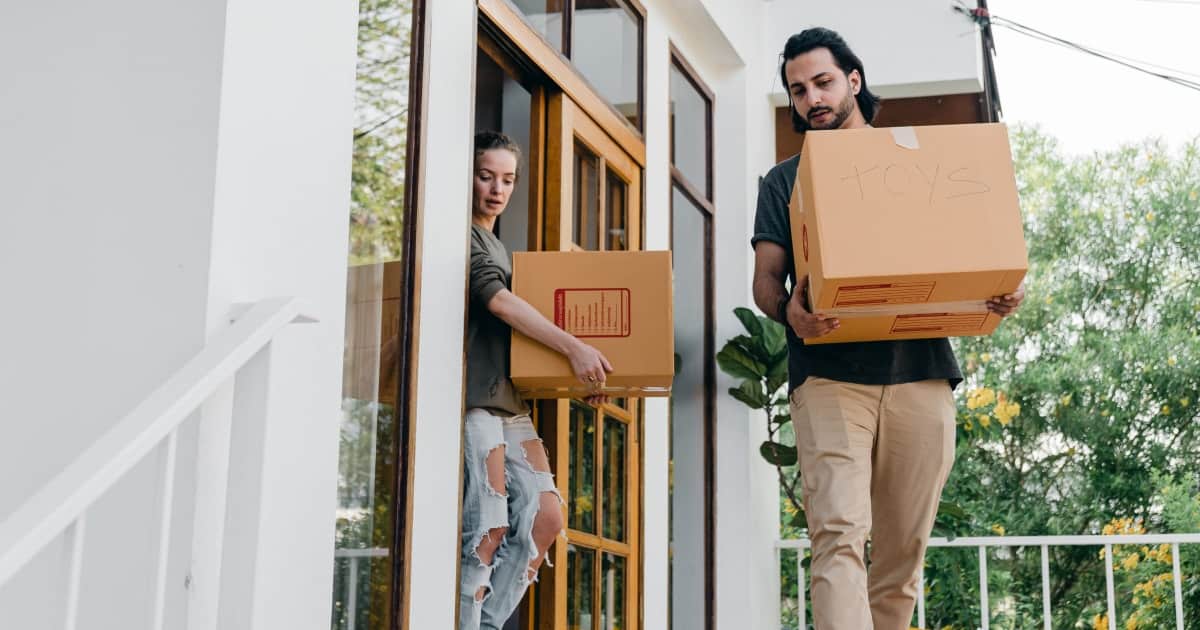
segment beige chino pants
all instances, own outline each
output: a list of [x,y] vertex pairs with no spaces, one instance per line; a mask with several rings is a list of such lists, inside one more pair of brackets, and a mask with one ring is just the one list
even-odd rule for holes
[[[954,461],[955,407],[952,391],[945,379],[885,386],[861,385],[812,377],[791,393],[791,409],[802,475],[802,492],[812,546],[811,581],[812,616],[816,630],[908,630],[913,613],[924,555],[942,490]],[[870,567],[863,552],[869,533],[871,538]]]

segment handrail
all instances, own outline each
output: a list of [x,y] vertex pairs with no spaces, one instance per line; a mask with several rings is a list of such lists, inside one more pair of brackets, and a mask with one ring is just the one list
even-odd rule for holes
[[273,339],[282,328],[293,322],[310,322],[315,320],[302,314],[300,301],[294,298],[272,298],[255,303],[227,329],[217,334],[205,347],[78,457],[0,524],[0,587],[5,584],[40,551],[69,527],[101,496],[168,436],[195,410]]
[[[1102,546],[1105,551],[1107,622],[1110,630],[1116,630],[1116,601],[1114,584],[1112,547],[1118,545],[1171,545],[1176,628],[1184,630],[1184,614],[1182,604],[1182,580],[1179,544],[1200,544],[1200,533],[1180,533],[1174,534],[1072,535],[1038,536],[1002,536],[943,538],[930,538],[928,548],[979,548],[980,628],[988,630],[990,619],[986,549],[990,547],[1039,547],[1041,552],[1041,569],[1044,629],[1051,630],[1051,608],[1049,582],[1050,565],[1047,548],[1058,546]],[[811,549],[811,539],[803,538],[776,541],[777,551],[790,550],[795,551],[799,583],[798,604],[799,626],[804,628],[805,602],[805,573],[803,565],[804,550]],[[924,573],[922,569],[917,605],[918,627],[925,628]]]

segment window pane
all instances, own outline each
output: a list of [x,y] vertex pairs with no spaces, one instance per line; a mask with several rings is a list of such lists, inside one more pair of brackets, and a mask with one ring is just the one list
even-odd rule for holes
[[[528,172],[528,155],[530,144],[530,127],[532,104],[532,94],[511,76],[488,54],[481,49],[477,53],[475,95],[475,131],[500,131],[514,139],[523,151],[517,170],[522,173]],[[528,225],[530,205],[530,187],[521,176],[511,194],[508,207],[498,219],[496,225],[496,233],[509,252],[528,250]]]
[[707,99],[688,79],[678,67],[672,64],[670,75],[672,162],[683,174],[694,188],[704,195],[708,195],[709,187],[708,169],[709,141],[708,123],[709,109]]
[[574,242],[586,250],[598,250],[598,225],[600,196],[599,165],[599,158],[581,143],[576,142],[574,156]]
[[626,515],[626,424],[614,418],[606,417],[604,421],[604,432],[602,445],[604,456],[603,467],[604,483],[602,491],[603,511],[603,537],[624,542]]
[[567,551],[567,629],[572,630],[591,630],[593,617],[594,573],[596,557],[596,551],[569,544]]
[[612,251],[628,250],[627,233],[627,204],[628,186],[613,170],[608,170],[606,180],[607,184],[606,205],[605,211],[607,230],[606,249]]
[[553,45],[555,49],[562,51],[563,15],[563,8],[564,2],[560,0],[511,0],[524,15],[527,21]]
[[594,409],[581,403],[572,401],[570,407],[569,434],[570,445],[569,454],[569,489],[568,526],[573,529],[590,533],[596,532],[594,501],[595,497],[595,437],[596,413]]
[[625,608],[626,558],[608,553],[604,553],[601,576],[600,623],[601,630],[619,630],[626,627]]
[[612,104],[634,127],[641,129],[639,88],[641,81],[641,19],[619,0],[576,0],[572,23],[571,57],[574,64],[604,98]]
[[672,243],[674,278],[674,307],[677,313],[693,313],[695,317],[675,317],[674,327],[677,369],[670,400],[671,446],[671,580],[673,628],[704,628],[704,609],[692,603],[705,601],[705,465],[706,397],[705,370],[708,352],[705,347],[706,312],[705,305],[706,288],[705,263],[707,258],[706,239],[708,217],[675,186],[672,197]]
[[413,18],[412,0],[397,0],[384,3],[361,3],[359,10],[355,93],[352,142],[351,186],[348,216],[349,232],[342,390],[340,418],[335,519],[335,552],[329,627],[339,629],[390,627],[396,561],[394,536],[406,497],[393,493],[393,480],[403,475],[404,459],[396,457],[396,449],[407,432],[395,409],[404,407],[399,397],[400,358],[405,352],[403,328],[408,256],[404,246],[410,215],[405,203],[410,61]]

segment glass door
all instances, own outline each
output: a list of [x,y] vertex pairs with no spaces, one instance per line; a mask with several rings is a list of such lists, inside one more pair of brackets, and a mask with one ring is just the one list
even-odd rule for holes
[[[538,422],[551,456],[559,489],[567,504],[567,540],[560,539],[551,550],[552,568],[544,568],[535,593],[536,620],[528,627],[579,630],[636,630],[638,624],[640,560],[640,406],[637,399],[618,398],[596,408],[576,400],[543,401],[537,409]],[[541,220],[544,249],[565,251],[634,250],[641,248],[642,171],[640,165],[622,149],[592,119],[563,94],[547,95],[545,206]]]

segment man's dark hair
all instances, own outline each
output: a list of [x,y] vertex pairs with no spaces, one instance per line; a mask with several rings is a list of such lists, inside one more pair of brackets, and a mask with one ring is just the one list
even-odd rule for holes
[[867,123],[873,122],[880,107],[880,99],[869,90],[862,62],[845,41],[837,32],[823,27],[814,27],[791,36],[787,41],[781,55],[780,74],[785,91],[789,94],[789,104],[794,130],[801,133],[808,130],[810,126],[798,113],[791,99],[791,92],[785,72],[786,63],[798,56],[818,48],[825,48],[829,50],[840,69],[848,76],[852,71],[857,70],[861,80],[860,91],[856,96],[857,106]]
[[520,173],[520,163],[522,156],[522,151],[518,143],[509,136],[503,133],[489,130],[477,132],[474,138],[475,160],[478,160],[481,155],[486,151],[496,149],[501,149],[509,151],[516,157],[518,166],[516,175],[519,177]]

